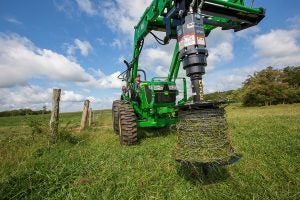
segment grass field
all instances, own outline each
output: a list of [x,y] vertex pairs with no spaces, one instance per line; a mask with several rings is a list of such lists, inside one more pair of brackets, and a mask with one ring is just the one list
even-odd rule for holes
[[[65,133],[63,138],[57,145],[48,145],[47,131],[43,127],[48,125],[49,115],[28,117],[14,117],[0,118],[0,199],[300,199],[300,104],[263,107],[246,108],[235,105],[227,106],[227,112],[233,143],[239,153],[243,155],[242,159],[234,165],[210,170],[207,176],[203,175],[200,169],[188,167],[180,164],[173,160],[172,154],[176,141],[176,133],[168,130],[143,130],[138,145],[129,147],[119,145],[117,136],[113,132],[111,128],[111,111],[100,111],[96,113],[96,125],[82,133],[69,132],[80,123],[80,113],[69,113],[61,115],[61,129]],[[44,131],[32,134],[32,127],[28,126],[29,122],[36,122]]]

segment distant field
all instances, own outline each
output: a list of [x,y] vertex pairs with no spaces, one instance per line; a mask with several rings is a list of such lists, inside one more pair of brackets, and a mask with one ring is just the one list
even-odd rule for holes
[[[118,137],[111,130],[111,111],[100,111],[96,113],[96,125],[81,134],[76,131],[80,121],[80,113],[67,113],[61,115],[61,130],[65,133],[62,141],[55,145],[48,145],[47,130],[49,115],[43,115],[28,117],[10,117],[0,118],[0,199],[143,199],[300,199],[300,104],[263,107],[244,108],[237,105],[232,105],[227,107],[228,120],[234,145],[239,153],[243,155],[242,159],[233,165],[213,170],[213,168],[206,177],[202,174],[201,169],[190,169],[174,161],[172,157],[172,153],[176,140],[176,134],[167,129],[161,130],[143,130],[139,145],[131,147],[119,146]],[[33,133],[32,129],[35,122],[41,130]]]

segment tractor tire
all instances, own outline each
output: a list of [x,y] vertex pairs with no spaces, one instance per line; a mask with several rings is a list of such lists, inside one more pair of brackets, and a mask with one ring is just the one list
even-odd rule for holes
[[118,126],[119,132],[119,136],[120,144],[125,145],[133,145],[137,143],[138,142],[137,133],[137,127],[136,122],[137,118],[132,107],[129,104],[121,103],[119,109],[119,124],[118,122],[119,128]]
[[119,120],[119,109],[121,102],[122,104],[121,100],[115,100],[114,102],[113,100],[112,109],[112,113],[113,129],[114,131],[118,136],[119,132],[119,124],[118,126]]

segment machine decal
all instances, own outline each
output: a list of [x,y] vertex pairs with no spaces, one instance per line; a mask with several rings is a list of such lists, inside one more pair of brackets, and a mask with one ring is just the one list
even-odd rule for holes
[[195,38],[195,34],[193,33],[185,35],[184,35],[180,38],[178,42],[179,44],[179,48],[181,51],[184,47],[193,46],[191,45],[196,45],[197,43]]
[[197,44],[199,45],[206,46],[206,44],[205,37],[201,35],[198,35],[197,38]]

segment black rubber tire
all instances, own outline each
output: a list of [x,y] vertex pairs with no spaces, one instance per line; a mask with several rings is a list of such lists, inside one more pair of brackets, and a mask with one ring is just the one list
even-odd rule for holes
[[112,114],[113,128],[114,132],[118,135],[119,135],[119,124],[118,126],[119,120],[119,109],[121,102],[121,100],[115,100],[114,102],[113,100],[112,109]]
[[119,109],[119,121],[118,126],[119,124],[119,136],[120,144],[125,145],[133,145],[137,143],[138,142],[137,131],[137,127],[136,122],[137,118],[131,105],[123,103],[121,103]]

